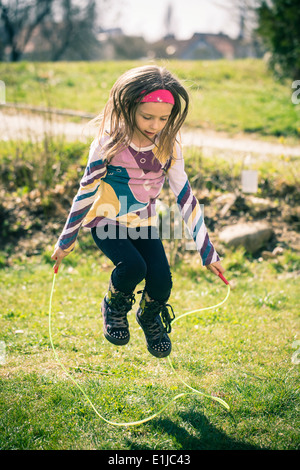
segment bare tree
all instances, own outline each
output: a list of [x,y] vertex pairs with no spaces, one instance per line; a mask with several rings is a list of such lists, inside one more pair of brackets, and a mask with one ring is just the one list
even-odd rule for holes
[[53,0],[0,0],[0,18],[4,39],[2,39],[4,46],[8,46],[10,50],[10,61],[18,61],[21,57],[27,44],[31,38],[33,33],[38,26],[42,24],[51,12]]
[[26,47],[30,40],[33,51],[29,57],[33,60],[37,58],[56,61],[61,59],[84,60],[94,59],[100,44],[96,37],[96,31],[99,11],[109,0],[0,0],[0,31],[1,37],[0,46],[4,49],[9,50],[9,60],[18,61],[26,51]]
[[259,0],[212,0],[212,3],[218,7],[230,13],[231,20],[233,20],[239,27],[239,31],[238,38],[240,39],[251,38],[255,29],[257,25],[257,7],[261,1]]
[[56,11],[56,21],[45,25],[42,31],[43,38],[51,45],[51,60],[56,61],[66,57],[76,60],[88,60],[94,58],[95,49],[100,46],[96,38],[97,14],[97,9],[101,1],[93,0],[86,0],[79,3],[73,0],[63,0],[59,2],[59,11]]

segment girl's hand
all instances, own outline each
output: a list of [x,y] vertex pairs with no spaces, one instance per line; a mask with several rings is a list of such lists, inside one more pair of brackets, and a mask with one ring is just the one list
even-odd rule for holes
[[56,273],[57,271],[59,266],[64,257],[66,257],[69,253],[65,251],[58,247],[56,247],[51,257],[54,260],[56,260],[56,262],[53,268]]
[[220,272],[222,275],[225,271],[225,270],[222,266],[220,261],[217,261],[205,267],[209,270],[214,273],[214,274],[218,276]]

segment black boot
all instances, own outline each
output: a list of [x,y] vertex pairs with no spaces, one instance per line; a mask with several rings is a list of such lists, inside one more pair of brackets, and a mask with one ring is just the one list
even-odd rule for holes
[[[145,335],[147,347],[149,352],[156,357],[165,357],[169,355],[171,351],[171,342],[168,335],[171,331],[171,323],[175,316],[172,307],[168,304],[150,299],[150,298],[144,290],[141,302],[136,314],[137,321],[143,330]],[[171,312],[171,317],[168,308],[170,308]]]
[[126,294],[116,290],[113,285],[110,279],[109,290],[102,302],[101,308],[103,317],[103,329],[105,338],[112,343],[116,345],[124,345],[128,343],[130,338],[129,327],[127,318],[127,314],[131,309],[135,301],[134,294]]

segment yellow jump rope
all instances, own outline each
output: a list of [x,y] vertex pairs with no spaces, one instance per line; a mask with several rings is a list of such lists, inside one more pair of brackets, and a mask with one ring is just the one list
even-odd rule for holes
[[[221,398],[206,394],[195,389],[186,383],[179,375],[176,371],[171,361],[170,356],[168,356],[168,361],[172,370],[180,381],[188,388],[192,391],[191,392],[187,392],[176,395],[173,399],[169,401],[160,409],[155,413],[148,417],[137,421],[125,422],[116,422],[108,420],[99,413],[95,406],[79,383],[74,379],[60,360],[55,349],[52,338],[52,329],[51,325],[52,319],[52,302],[54,291],[56,278],[58,269],[55,267],[49,304],[49,333],[50,343],[57,361],[67,375],[81,392],[98,417],[110,425],[123,427],[126,426],[131,426],[143,424],[153,419],[159,415],[172,403],[183,396],[192,395],[200,395],[218,402],[229,411],[230,409],[229,405],[223,400]],[[227,286],[227,295],[221,302],[213,306],[198,309],[184,313],[173,320],[173,323],[177,321],[185,316],[197,313],[202,311],[214,309],[218,308],[226,302],[230,293],[230,286],[228,282],[220,272],[219,276]]]

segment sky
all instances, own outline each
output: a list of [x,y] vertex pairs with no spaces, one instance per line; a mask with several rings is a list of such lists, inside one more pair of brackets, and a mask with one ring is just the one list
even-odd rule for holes
[[232,37],[237,37],[239,30],[237,21],[233,19],[234,17],[233,11],[225,8],[219,5],[226,5],[228,1],[216,0],[120,0],[106,3],[110,6],[105,12],[104,28],[120,27],[126,35],[144,36],[145,39],[151,42],[159,39],[165,35],[167,31],[165,21],[168,6],[172,5],[172,25],[171,32],[175,33],[176,39],[189,39],[195,32],[206,33],[217,33],[222,32]]

